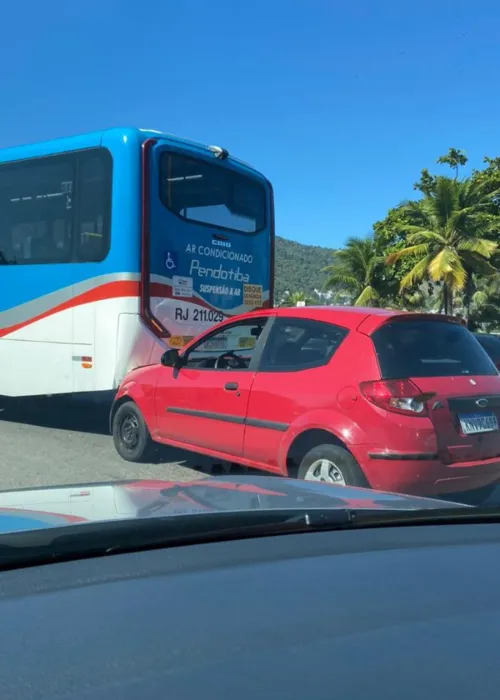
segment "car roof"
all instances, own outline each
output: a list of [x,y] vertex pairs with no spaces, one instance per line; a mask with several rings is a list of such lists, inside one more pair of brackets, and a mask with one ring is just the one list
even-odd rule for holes
[[[459,319],[443,315],[401,311],[382,308],[354,306],[304,306],[302,307],[278,307],[269,309],[253,311],[243,315],[238,318],[248,318],[274,315],[279,317],[311,319],[339,325],[348,329],[358,328],[362,322],[369,319],[369,323],[363,324],[370,333],[390,319],[415,319],[441,321],[449,321],[455,323],[460,323]],[[232,321],[237,320],[233,317]]]

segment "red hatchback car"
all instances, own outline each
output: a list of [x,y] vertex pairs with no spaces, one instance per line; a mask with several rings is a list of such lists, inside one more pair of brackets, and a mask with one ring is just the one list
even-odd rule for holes
[[441,316],[352,307],[304,307],[271,309],[229,319],[196,338],[180,352],[167,349],[160,364],[139,368],[129,373],[120,386],[111,413],[111,428],[117,452],[129,462],[150,461],[156,443],[172,445],[273,473],[301,478],[420,495],[439,495],[492,487],[500,478],[500,374],[475,337],[458,320]]

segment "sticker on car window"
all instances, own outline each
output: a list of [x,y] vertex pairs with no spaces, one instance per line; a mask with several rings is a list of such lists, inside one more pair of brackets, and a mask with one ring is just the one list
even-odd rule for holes
[[238,347],[241,348],[249,349],[254,347],[256,343],[256,339],[252,337],[240,337],[238,340]]
[[207,340],[202,344],[203,350],[226,350],[228,343],[228,337],[223,336],[219,336],[219,337]]

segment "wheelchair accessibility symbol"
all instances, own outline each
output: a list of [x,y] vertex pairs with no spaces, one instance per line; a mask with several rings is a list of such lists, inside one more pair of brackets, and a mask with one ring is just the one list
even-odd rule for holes
[[177,269],[178,262],[177,257],[177,253],[176,253],[168,251],[165,254],[165,266],[168,271],[172,271],[176,269]]

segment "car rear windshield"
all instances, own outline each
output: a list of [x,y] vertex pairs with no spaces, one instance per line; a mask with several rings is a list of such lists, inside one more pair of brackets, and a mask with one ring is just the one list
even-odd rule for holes
[[389,379],[412,377],[435,377],[469,375],[495,375],[497,371],[487,354],[469,331],[464,327],[452,322],[428,321],[400,321],[381,326],[372,336],[379,363],[382,378]]

